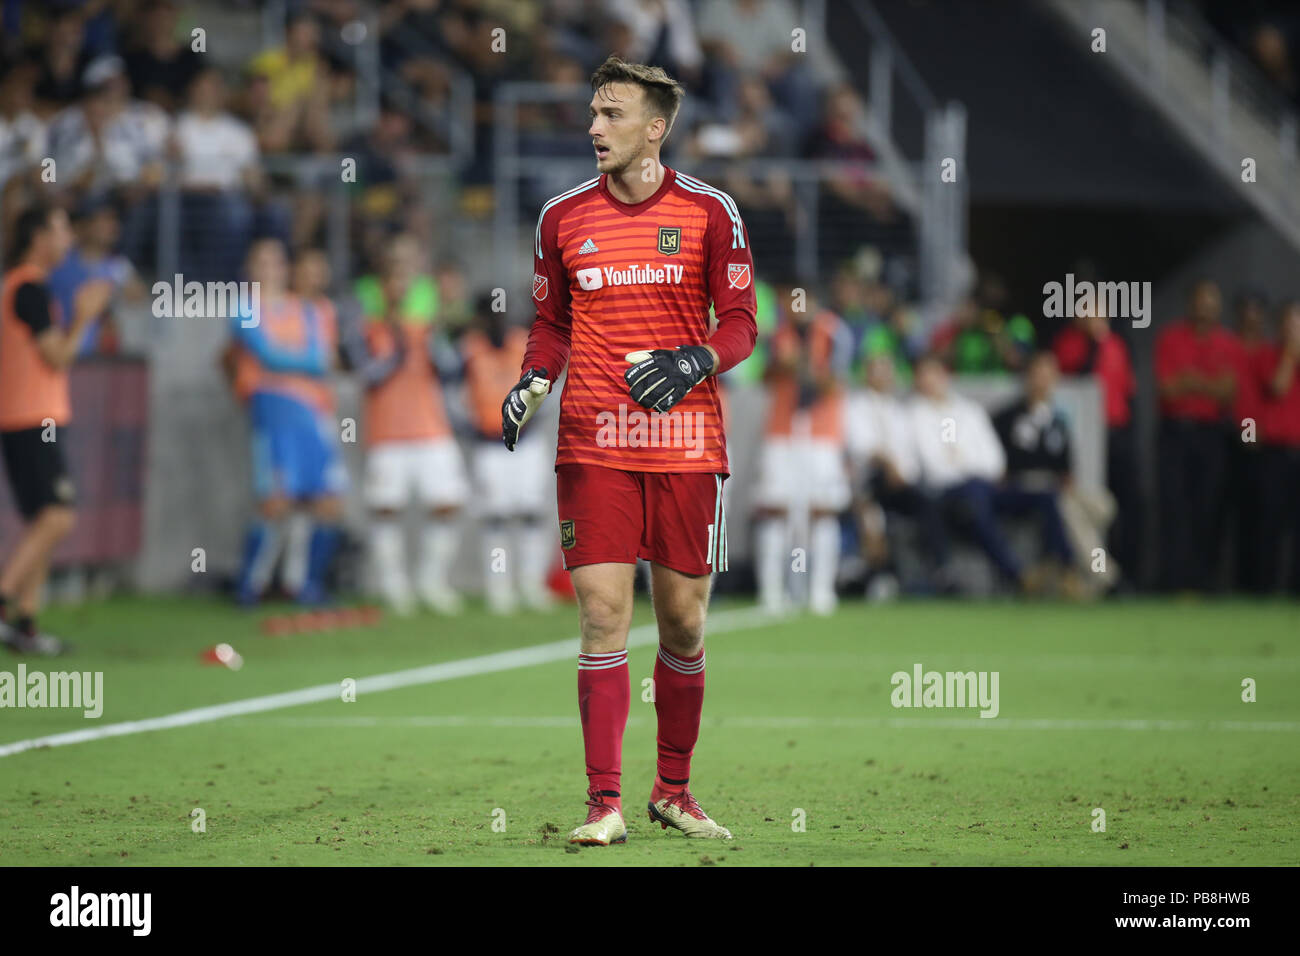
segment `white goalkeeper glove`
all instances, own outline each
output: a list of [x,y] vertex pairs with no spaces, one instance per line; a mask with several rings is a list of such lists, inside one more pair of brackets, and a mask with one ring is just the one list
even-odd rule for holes
[[528,370],[505,398],[502,407],[502,438],[507,449],[513,451],[518,440],[520,431],[540,406],[550,389],[549,374],[546,369],[533,367]]

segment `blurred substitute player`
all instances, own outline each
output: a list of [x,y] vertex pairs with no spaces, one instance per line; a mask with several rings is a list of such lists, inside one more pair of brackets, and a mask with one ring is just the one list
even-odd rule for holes
[[845,382],[852,355],[852,334],[836,314],[819,308],[811,292],[788,288],[781,301],[784,317],[773,336],[766,379],[771,397],[756,494],[756,559],[760,601],[769,611],[780,612],[787,606],[786,573],[791,564],[795,527],[808,518],[808,598],[810,610],[818,614],[831,614],[837,605],[835,587],[841,544],[838,515],[849,506],[851,497],[846,460],[845,429]]
[[[459,515],[469,491],[461,454],[453,435],[444,404],[443,391],[432,354],[434,326],[425,316],[414,315],[403,308],[412,282],[418,277],[418,262],[405,252],[410,242],[399,235],[388,247],[382,272],[384,314],[369,315],[364,331],[369,357],[380,361],[400,351],[402,357],[388,375],[368,384],[364,405],[366,452],[365,498],[372,515],[372,560],[378,587],[385,600],[399,613],[410,613],[417,597],[438,613],[458,614],[462,602],[449,583],[450,567],[459,546]],[[413,493],[425,514],[421,532],[421,555],[413,589],[407,572],[402,514]]]
[[73,529],[75,493],[63,452],[63,434],[71,416],[68,374],[84,332],[109,304],[114,287],[108,280],[91,280],[82,285],[75,298],[75,315],[66,329],[61,321],[60,309],[47,284],[48,275],[72,245],[72,233],[65,211],[38,205],[21,213],[15,224],[13,249],[16,265],[3,276],[0,304],[0,447],[16,505],[25,523],[25,530],[0,573],[0,639],[15,652],[54,655],[66,649],[60,640],[37,632],[36,620],[53,550]]
[[500,442],[500,396],[513,387],[529,341],[527,329],[507,325],[505,314],[492,309],[490,296],[482,303],[475,325],[462,336],[460,344],[464,362],[465,398],[478,440],[474,449],[473,474],[484,556],[485,594],[489,609],[497,613],[511,613],[516,605],[515,581],[523,603],[531,609],[545,609],[552,603],[545,582],[554,547],[551,529],[542,523],[548,508],[546,483],[519,481],[519,475],[541,475],[546,467],[546,443],[539,433],[520,438],[512,455]]
[[[537,313],[522,366],[526,372],[502,404],[503,435],[507,448],[568,362],[568,377],[561,401],[556,468],[561,544],[580,606],[581,646],[578,662],[578,695],[589,783],[587,820],[570,834],[571,843],[606,845],[627,839],[621,804],[621,750],[630,697],[626,647],[637,558],[651,561],[652,596],[660,634],[653,686],[658,724],[658,764],[649,804],[650,819],[694,837],[731,837],[706,815],[689,790],[690,761],[699,732],[705,675],[703,636],[712,572],[727,569],[722,487],[728,466],[715,376],[749,356],[756,338],[752,256],[746,231],[732,198],[705,183],[662,165],[658,156],[685,94],[661,68],[633,65],[611,56],[593,75],[590,132],[600,174],[543,205],[535,232],[533,295]],[[710,303],[717,317],[717,330],[709,336]]]
[[[249,249],[247,271],[250,280],[258,284],[257,314],[236,316],[230,326],[240,350],[236,386],[247,394],[252,430],[254,491],[258,501],[258,515],[248,533],[236,596],[243,605],[258,602],[267,587],[283,543],[286,522],[295,508],[307,508],[313,519],[305,576],[294,595],[301,603],[314,604],[326,600],[325,577],[340,537],[339,525],[346,474],[340,451],[333,393],[327,377],[334,363],[338,343],[333,310],[324,299],[309,300],[289,291],[289,266],[282,243],[275,239],[261,239]],[[286,584],[292,586],[293,569],[289,567]]]

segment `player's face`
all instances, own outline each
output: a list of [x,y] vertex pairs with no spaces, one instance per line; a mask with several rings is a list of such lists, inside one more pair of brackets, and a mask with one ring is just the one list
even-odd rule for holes
[[920,364],[916,370],[915,385],[918,392],[928,398],[935,399],[942,399],[947,393],[947,373],[942,364],[936,361],[928,360]]
[[277,241],[268,240],[257,243],[249,254],[248,270],[250,278],[260,284],[266,292],[280,292],[286,287],[288,267],[283,249]]
[[624,83],[609,83],[596,91],[590,104],[591,123],[589,131],[595,149],[598,171],[616,176],[641,159],[646,150],[648,125],[651,119],[645,112],[645,93],[638,85]]
[[885,355],[876,355],[867,363],[866,378],[868,386],[876,392],[885,393],[893,393],[895,385],[895,378],[894,365],[892,359]]
[[54,211],[49,217],[44,232],[49,252],[48,258],[52,261],[57,262],[62,261],[73,243],[74,237],[67,214],[62,209]]
[[1057,369],[1055,360],[1045,355],[1036,358],[1028,371],[1027,390],[1037,398],[1044,398],[1050,395],[1055,388],[1057,377]]
[[328,262],[324,256],[317,253],[308,253],[300,258],[294,269],[294,287],[300,293],[307,296],[316,296],[322,294],[329,284],[329,267]]

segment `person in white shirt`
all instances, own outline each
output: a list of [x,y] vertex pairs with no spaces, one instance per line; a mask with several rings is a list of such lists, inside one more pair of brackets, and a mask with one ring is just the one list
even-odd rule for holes
[[[1043,578],[1037,568],[1031,573],[1009,545],[996,519],[1002,514],[1033,515],[1043,519],[1043,528],[1050,530],[1052,516],[1042,512],[1052,501],[1051,496],[1026,497],[1003,484],[1006,462],[1004,449],[987,412],[977,403],[951,391],[949,373],[938,354],[928,354],[917,361],[915,381],[916,393],[909,404],[909,414],[918,454],[922,482],[937,495],[946,515],[965,527],[1005,579],[1024,591],[1032,592],[1040,589]],[[1059,512],[1055,512],[1055,524],[1060,526]]]
[[32,110],[35,66],[28,63],[14,66],[0,78],[0,189],[12,179],[37,167],[46,154],[46,126]]
[[181,249],[182,271],[200,278],[221,281],[234,277],[254,234],[255,220],[254,196],[264,187],[257,141],[250,126],[224,110],[226,91],[220,72],[206,67],[195,76],[188,91],[188,104],[177,120],[171,149],[179,163],[179,175],[182,192],[182,218]]
[[869,358],[865,367],[866,389],[853,392],[848,399],[846,446],[853,477],[854,510],[869,570],[867,590],[870,597],[885,597],[899,589],[898,570],[885,533],[888,519],[901,514],[917,524],[928,580],[919,583],[926,590],[948,590],[947,566],[951,548],[936,497],[920,485],[921,465],[912,428],[910,411],[897,394],[894,358],[882,352]]

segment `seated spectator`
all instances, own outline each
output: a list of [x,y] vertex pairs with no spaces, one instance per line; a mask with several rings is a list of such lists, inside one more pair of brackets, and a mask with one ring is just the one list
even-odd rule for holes
[[1035,516],[1040,520],[1044,552],[1062,567],[1073,567],[1074,559],[1059,512],[1051,496],[1027,493],[1003,483],[1006,461],[1002,446],[986,411],[980,405],[951,391],[948,370],[939,356],[929,352],[918,361],[915,371],[916,392],[909,406],[909,416],[920,462],[921,480],[931,493],[938,495],[946,517],[969,532],[1006,580],[1028,594],[1040,591],[1045,582],[1041,569],[1029,570],[1011,548],[996,520],[999,516]]
[[[1269,526],[1261,538],[1261,590],[1266,592],[1283,585],[1292,596],[1300,596],[1300,496],[1296,492],[1300,485],[1300,302],[1291,301],[1284,306],[1281,313],[1278,341],[1264,346],[1256,355],[1253,371],[1261,396],[1260,440],[1263,454],[1263,499],[1260,503],[1262,513],[1268,516]],[[1281,578],[1288,548],[1290,553],[1289,581],[1283,582]]]
[[133,92],[138,97],[174,113],[182,104],[185,93],[203,64],[202,56],[177,38],[177,9],[173,0],[149,0],[142,11],[140,39],[133,50],[126,55],[125,61]]
[[117,56],[109,55],[92,60],[81,77],[87,94],[81,102],[59,113],[49,126],[49,148],[58,172],[58,182],[81,192],[97,193],[114,188],[124,188],[136,193],[149,192],[161,181],[163,152],[170,124],[168,116],[156,106],[131,99],[123,61]]
[[83,93],[83,73],[93,57],[86,48],[84,18],[79,11],[69,9],[60,14],[50,23],[49,32],[37,56],[40,67],[35,89],[35,95],[41,114],[48,116],[73,104]]
[[831,66],[824,58],[802,56],[791,49],[791,29],[800,20],[789,0],[715,0],[702,6],[699,14],[698,29],[708,68],[715,74],[713,81],[715,102],[722,104],[733,103],[736,78],[745,75],[759,75],[767,82],[781,106],[800,124],[801,139],[817,115],[819,87],[832,79]]
[[1132,405],[1137,389],[1137,381],[1124,340],[1110,328],[1109,320],[1095,307],[1090,314],[1081,313],[1056,338],[1052,346],[1061,372],[1070,375],[1095,375],[1101,390],[1106,428],[1106,484],[1115,503],[1115,516],[1109,528],[1108,549],[1120,567],[1127,568],[1130,582],[1135,578],[1142,564],[1141,549],[1144,510],[1138,468],[1135,434],[1132,424]]
[[[6,73],[0,74],[0,191],[0,208],[17,210],[19,203],[8,198],[37,174],[39,164],[46,155],[46,125],[33,111],[33,91],[37,69],[30,63],[19,63]],[[0,222],[0,228],[7,228],[7,222]]]
[[993,374],[1021,370],[1034,344],[1035,334],[1032,322],[1022,314],[1016,314],[1007,319],[1004,315],[1005,291],[1000,278],[994,275],[986,275],[981,280],[977,296],[963,299],[952,317],[937,329],[931,341],[931,348],[941,354],[948,366],[957,374]]
[[1113,498],[1103,489],[1080,489],[1072,480],[1072,444],[1069,424],[1061,410],[1053,403],[1059,372],[1052,352],[1040,351],[1031,358],[1024,377],[1024,396],[994,416],[994,424],[1007,458],[1006,486],[1029,499],[1038,494],[1050,499],[1062,516],[1074,555],[1081,561],[1079,570],[1092,576],[1069,575],[1070,587],[1090,581],[1089,592],[1096,593],[1111,585],[1119,573],[1115,560],[1094,561],[1093,556],[1102,546],[1105,533],[1115,514]]
[[234,277],[255,234],[259,231],[288,242],[288,215],[280,206],[264,205],[264,222],[258,223],[258,203],[265,189],[257,143],[249,125],[224,110],[226,94],[223,78],[215,68],[206,68],[197,73],[188,93],[188,108],[177,117],[173,145],[180,166],[179,181],[182,192],[181,271],[202,281],[224,281]]
[[631,62],[658,64],[685,85],[693,87],[698,83],[704,57],[695,30],[695,21],[687,0],[607,0],[607,10],[612,16],[622,21],[631,35],[622,55]]
[[[790,117],[774,104],[766,84],[756,75],[740,81],[738,93],[738,111],[730,120],[701,124],[687,142],[687,153],[694,157],[721,158],[737,161],[753,157],[778,157],[791,155],[797,142],[796,129]],[[722,186],[745,210],[750,229],[793,232],[799,224],[792,179],[784,170],[775,169],[753,173],[737,163],[729,168]]]
[[326,152],[333,148],[333,135],[330,123],[328,69],[319,51],[320,33],[316,22],[309,14],[301,13],[294,16],[286,28],[285,46],[265,51],[253,59],[248,68],[253,81],[249,92],[254,124],[262,151],[269,153],[299,151]]
[[[120,233],[120,223],[115,206],[105,198],[88,200],[78,208],[74,221],[76,240],[64,258],[51,273],[48,282],[53,296],[60,305],[64,322],[69,324],[74,314],[78,292],[89,282],[106,279],[113,289],[114,301],[142,302],[147,292],[129,259],[115,252]],[[118,351],[118,335],[110,302],[104,312],[94,317],[83,333],[77,348],[77,358],[99,353],[110,354]]]
[[162,179],[164,151],[170,128],[170,117],[156,106],[131,99],[123,61],[115,55],[105,55],[90,62],[83,76],[85,99],[55,116],[49,127],[49,150],[56,165],[59,184],[79,199],[86,196],[97,197],[108,191],[116,192],[123,201],[123,252],[140,268],[154,260],[158,214],[156,190]]
[[924,585],[931,590],[945,590],[949,586],[948,565],[950,553],[949,543],[937,500],[920,486],[920,464],[915,446],[908,409],[896,393],[895,365],[890,355],[881,352],[866,359],[866,389],[852,392],[847,400],[845,441],[854,495],[853,508],[868,572],[868,596],[883,597],[898,589],[900,573],[887,536],[887,523],[896,515],[906,516],[918,524],[929,579]]

